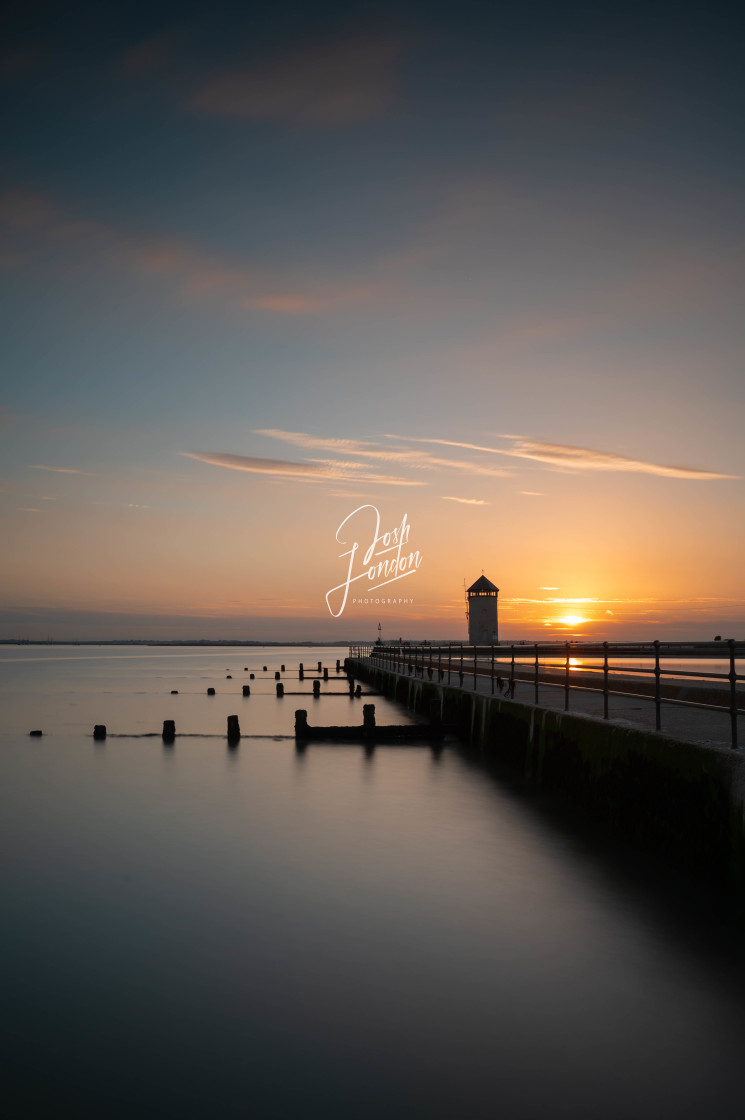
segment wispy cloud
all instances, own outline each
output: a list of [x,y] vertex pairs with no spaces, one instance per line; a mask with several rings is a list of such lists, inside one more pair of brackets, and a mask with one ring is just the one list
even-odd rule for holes
[[479,499],[448,496],[441,496],[442,499],[452,501],[463,504],[479,506],[484,506],[490,504],[487,501]]
[[290,432],[277,429],[256,429],[254,433],[304,448],[344,452],[365,458],[392,463],[402,467],[411,467],[415,469],[431,470],[446,469],[462,471],[470,474],[494,477],[503,477],[510,472],[484,463],[471,460],[457,460],[438,457],[414,448],[385,446],[369,441],[363,441],[314,436],[306,433]]
[[36,465],[29,465],[29,469],[39,470],[59,473],[81,475],[89,475],[89,472],[85,472],[81,470],[73,468],[66,468],[34,464]]
[[318,461],[295,462],[216,452],[181,452],[184,456],[210,464],[230,469],[305,481],[327,482],[332,481],[351,481],[357,484],[368,482],[390,485],[416,486],[424,483],[393,476],[366,472],[361,464],[335,462],[330,460]]
[[503,456],[536,461],[558,468],[572,470],[635,472],[674,478],[704,480],[737,478],[738,476],[683,466],[664,465],[631,458],[616,453],[576,446],[517,439],[509,449],[436,438],[414,437],[402,437],[388,434],[387,438],[399,440],[403,438],[410,442],[433,444],[460,448]]
[[260,62],[232,68],[214,76],[202,86],[190,102],[191,110],[205,115],[237,118],[249,121],[278,121],[295,125],[327,128],[351,125],[376,117],[390,108],[395,101],[396,65],[403,48],[403,40],[397,36],[362,36],[300,46]]
[[239,311],[251,311],[274,315],[309,316],[340,312],[370,304],[389,294],[398,283],[400,263],[383,259],[367,262],[366,274],[330,279],[319,276],[311,281],[290,264],[279,269],[252,261],[232,259],[184,237],[118,228],[111,224],[74,214],[45,196],[22,190],[11,190],[0,196],[0,267],[12,271],[36,266],[62,274],[84,268],[104,269],[161,283],[191,301],[222,303]]

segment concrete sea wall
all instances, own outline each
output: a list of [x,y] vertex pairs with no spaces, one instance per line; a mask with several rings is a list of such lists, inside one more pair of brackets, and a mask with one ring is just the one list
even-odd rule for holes
[[457,725],[470,745],[511,768],[537,787],[564,792],[615,831],[628,836],[686,866],[745,888],[745,762],[742,752],[691,743],[578,714],[559,712],[501,698],[479,695],[460,688],[395,674],[362,661],[347,661],[348,671],[419,714]]

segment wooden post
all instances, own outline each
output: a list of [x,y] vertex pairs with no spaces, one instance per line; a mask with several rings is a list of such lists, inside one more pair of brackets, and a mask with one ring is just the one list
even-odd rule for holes
[[107,730],[106,725],[94,725],[93,736],[94,740],[105,740],[107,735]]
[[250,686],[248,685],[243,685],[242,689],[242,693],[244,697],[246,697],[250,696]]
[[175,740],[175,722],[172,720],[165,720],[163,723],[162,738],[164,742],[171,743]]
[[237,715],[231,715],[227,717],[227,736],[229,743],[237,743],[240,739],[241,736],[238,717]]
[[320,695],[320,681],[316,679],[313,682],[313,696],[316,700]]
[[570,670],[570,661],[569,652],[570,644],[567,640],[566,645],[565,683],[565,699],[564,710],[569,711]]
[[608,703],[609,698],[608,679],[609,670],[608,661],[608,643],[606,640],[603,644],[604,648],[603,679],[604,720],[609,718]]
[[655,709],[656,731],[661,731],[661,702],[660,679],[661,672],[660,668],[659,651],[660,644],[659,640],[655,640],[654,644],[655,650],[655,666],[654,670],[655,680]]
[[207,694],[208,696],[212,696],[216,695],[215,688],[211,687],[207,689]]
[[284,686],[282,682],[277,682],[276,687],[276,694],[278,698],[284,697]]
[[297,739],[307,739],[309,736],[309,731],[307,719],[307,710],[295,710],[295,735]]
[[363,707],[363,728],[366,734],[372,734],[375,729],[375,704],[365,704]]
[[730,692],[731,745],[734,750],[738,750],[737,699],[736,684],[737,680],[735,650],[735,640],[728,639],[730,666],[729,670]]

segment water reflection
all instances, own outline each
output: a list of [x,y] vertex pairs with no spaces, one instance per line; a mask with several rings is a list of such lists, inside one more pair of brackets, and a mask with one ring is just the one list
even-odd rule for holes
[[[473,1117],[536,1120],[559,1114],[577,1120],[695,1120],[739,1118],[745,1026],[741,914],[722,894],[608,838],[561,801],[534,793],[456,745],[301,744],[288,737],[287,716],[268,693],[240,709],[245,738],[231,751],[223,732],[236,697],[218,695],[210,712],[202,681],[179,692],[179,742],[114,735],[91,751],[90,726],[31,741],[24,734],[0,736],[0,889],[3,899],[0,951],[5,973],[0,1048],[6,1092],[24,1092],[22,1116],[163,1117],[173,1119],[319,1116],[349,1120]],[[106,698],[109,727],[151,730],[172,716],[169,697],[132,698],[144,669],[130,661],[129,690]],[[97,703],[104,672],[77,684],[85,715]],[[344,700],[321,697],[322,725],[338,723]]]

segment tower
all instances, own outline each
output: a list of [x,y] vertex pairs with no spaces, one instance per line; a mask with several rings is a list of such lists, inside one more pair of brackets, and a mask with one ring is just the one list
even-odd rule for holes
[[498,641],[498,627],[497,600],[499,589],[482,574],[467,590],[468,610],[468,638],[470,644],[490,644]]

